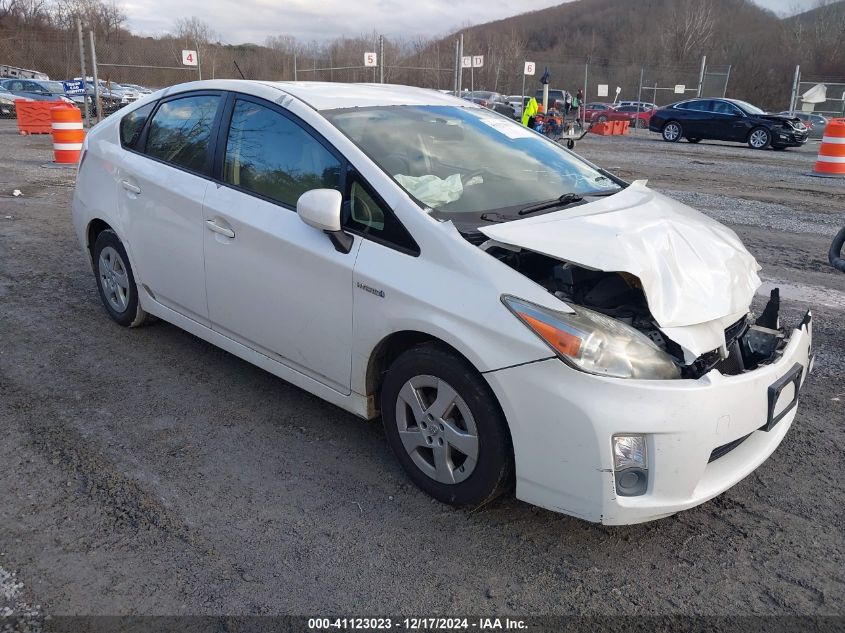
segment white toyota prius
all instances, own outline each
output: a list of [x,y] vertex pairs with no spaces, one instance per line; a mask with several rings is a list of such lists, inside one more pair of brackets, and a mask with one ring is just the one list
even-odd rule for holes
[[746,477],[775,451],[794,421],[799,392],[811,368],[811,315],[790,327],[780,325],[776,290],[760,315],[749,314],[761,268],[730,229],[638,182],[627,183],[528,129],[483,107],[431,90],[397,86],[215,80],[178,85],[144,97],[95,127],[85,140],[73,203],[73,219],[109,316],[122,326],[140,326],[153,314],[365,419],[382,417],[388,442],[413,482],[443,503],[478,505],[514,485],[517,497],[533,504],[605,524],[629,524],[660,518],[704,502]]

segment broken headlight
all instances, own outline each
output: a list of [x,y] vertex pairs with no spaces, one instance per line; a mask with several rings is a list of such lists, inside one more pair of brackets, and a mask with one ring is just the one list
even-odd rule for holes
[[546,308],[509,296],[503,296],[502,301],[522,322],[538,336],[563,360],[576,369],[593,374],[622,378],[649,379],[672,379],[680,377],[680,369],[671,356],[659,348],[651,339],[635,329],[617,320],[580,306],[570,306],[575,313],[566,313]]

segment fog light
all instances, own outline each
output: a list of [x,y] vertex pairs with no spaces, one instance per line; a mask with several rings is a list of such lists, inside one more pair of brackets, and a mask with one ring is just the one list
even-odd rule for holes
[[613,450],[615,483],[616,491],[619,496],[637,496],[646,493],[648,481],[648,466],[646,440],[644,435],[617,435],[612,438]]

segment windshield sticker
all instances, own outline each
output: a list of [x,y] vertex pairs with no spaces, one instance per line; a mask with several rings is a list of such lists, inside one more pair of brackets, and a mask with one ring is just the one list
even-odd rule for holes
[[491,118],[484,117],[479,120],[485,124],[493,128],[498,132],[512,139],[523,138],[536,138],[536,135],[526,127],[507,120],[490,117]]

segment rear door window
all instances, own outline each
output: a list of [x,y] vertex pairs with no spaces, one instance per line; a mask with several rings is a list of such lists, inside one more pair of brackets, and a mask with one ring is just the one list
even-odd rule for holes
[[139,139],[144,126],[156,103],[150,103],[129,113],[121,119],[120,128],[120,133],[121,143],[124,148],[133,149]]
[[195,95],[170,100],[161,104],[151,120],[146,142],[145,153],[149,156],[187,170],[205,174],[208,170],[210,154],[210,144],[216,115],[221,99],[219,95]]

